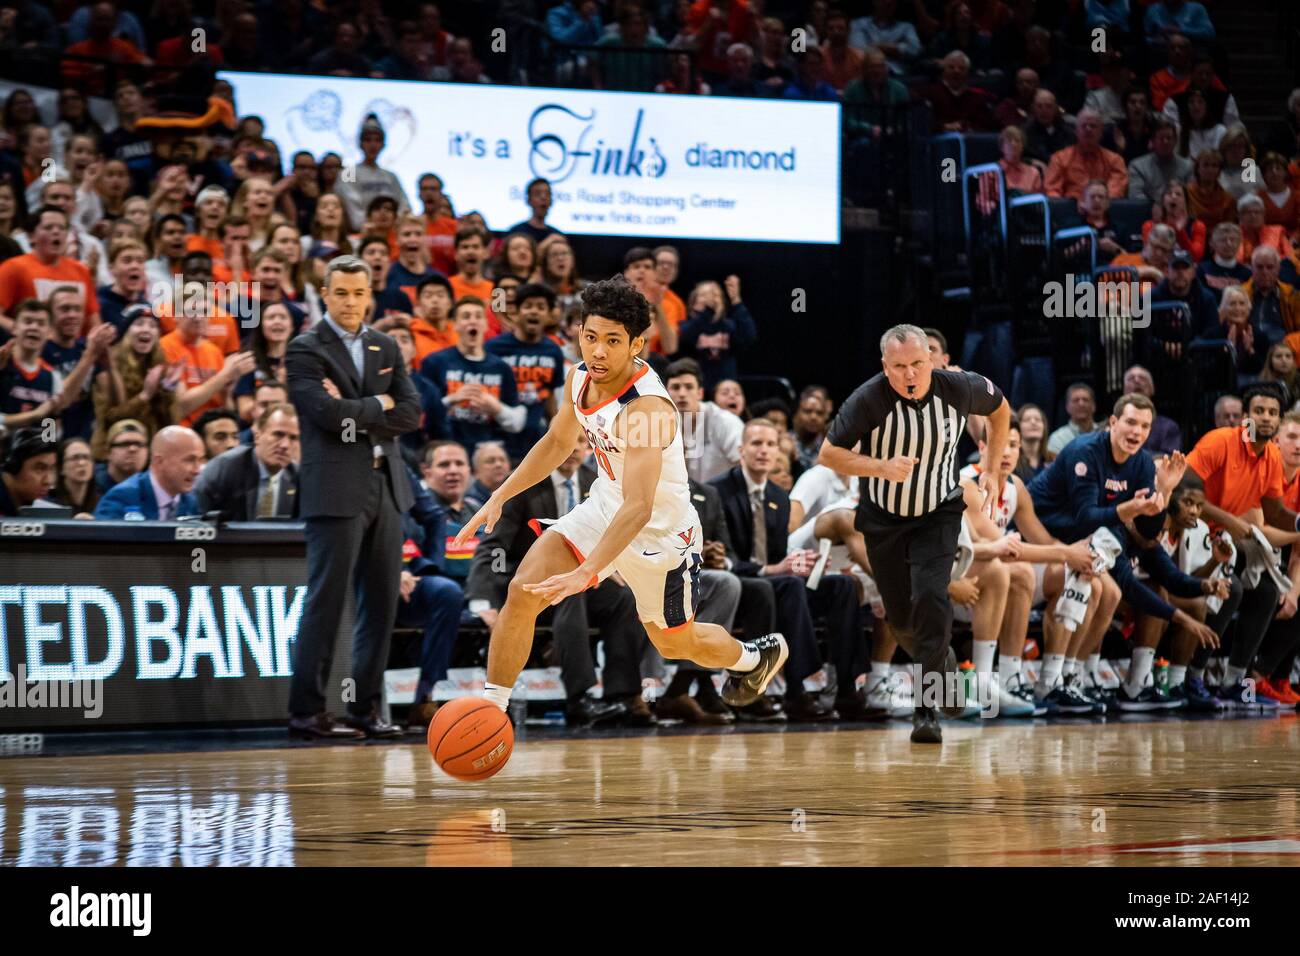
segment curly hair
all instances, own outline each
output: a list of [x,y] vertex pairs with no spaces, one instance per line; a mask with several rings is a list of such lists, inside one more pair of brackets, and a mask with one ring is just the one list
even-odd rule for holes
[[589,316],[597,316],[624,325],[630,340],[643,335],[650,325],[650,305],[643,295],[621,275],[616,275],[609,279],[595,282],[587,286],[581,294],[583,324]]

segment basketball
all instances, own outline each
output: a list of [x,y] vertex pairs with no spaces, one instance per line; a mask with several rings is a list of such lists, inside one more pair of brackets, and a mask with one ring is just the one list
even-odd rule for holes
[[508,716],[490,701],[477,697],[461,697],[453,700],[439,708],[430,724],[428,734],[428,748],[436,764],[448,775],[462,781],[478,781],[494,776],[505,764],[513,751],[514,735]]

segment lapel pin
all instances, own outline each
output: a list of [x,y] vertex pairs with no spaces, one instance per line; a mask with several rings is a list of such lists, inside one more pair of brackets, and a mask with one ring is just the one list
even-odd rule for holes
[[768,501],[767,504],[768,507],[773,510],[777,510],[778,508],[777,503]]
[[372,351],[380,351],[380,347],[376,345],[370,345],[369,344],[368,349]]

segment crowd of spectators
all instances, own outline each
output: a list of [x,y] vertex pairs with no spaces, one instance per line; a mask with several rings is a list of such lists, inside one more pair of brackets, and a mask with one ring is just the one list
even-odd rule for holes
[[[413,197],[382,163],[387,131],[372,115],[357,132],[362,161],[345,174],[339,154],[283,153],[255,116],[239,116],[229,85],[209,79],[185,122],[157,122],[171,90],[193,92],[195,57],[217,67],[490,83],[469,36],[450,33],[431,3],[396,21],[378,4],[338,5],[344,17],[307,3],[223,4],[213,17],[195,16],[188,2],[160,3],[149,18],[107,2],[67,8],[60,20],[35,3],[0,3],[0,49],[61,53],[57,115],[43,115],[29,88],[10,91],[0,118],[0,422],[9,456],[0,483],[0,515],[51,503],[78,517],[150,521],[216,514],[228,522],[295,518],[298,416],[286,390],[285,355],[292,337],[324,320],[322,278],[332,258],[357,254],[370,269],[374,306],[368,324],[398,342],[422,399],[421,426],[403,439],[416,504],[407,515],[399,624],[419,631],[416,721],[432,716],[431,693],[466,633],[481,641],[502,603],[498,548],[516,564],[530,539],[516,527],[453,549],[454,536],[547,428],[568,369],[580,359],[581,293],[588,280],[567,237],[547,222],[553,195],[545,178],[525,184],[528,217],[499,233],[454,201],[456,184],[425,172]],[[987,3],[909,4],[878,0],[860,17],[815,0],[784,20],[745,0],[650,5],[567,0],[538,14],[556,45],[585,52],[568,60],[567,80],[609,89],[843,101],[851,134],[878,136],[880,108],[928,100],[937,131],[999,131],[1008,188],[1074,198],[1110,263],[1132,266],[1156,298],[1187,301],[1199,336],[1229,342],[1244,386],[1259,378],[1264,389],[1219,399],[1216,428],[1281,416],[1300,399],[1296,240],[1300,238],[1300,89],[1275,129],[1249,133],[1205,49],[1214,27],[1199,3]],[[627,248],[621,274],[645,297],[653,317],[642,356],[662,377],[681,413],[694,494],[706,528],[706,571],[717,573],[718,614],[748,633],[782,630],[793,646],[783,702],[752,705],[741,719],[815,721],[891,713],[888,628],[872,627],[872,583],[840,514],[857,489],[817,461],[836,404],[825,388],[808,383],[792,406],[779,397],[750,402],[740,380],[760,335],[739,274],[682,285],[680,250],[662,245]],[[615,577],[550,620],[572,720],[654,723],[641,683],[667,680],[664,665],[629,620],[626,591]],[[1123,375],[1129,404],[1102,421],[1088,385],[1069,389],[1064,424],[1036,405],[1018,408],[1014,473],[1029,483],[1075,443],[1108,431],[1132,409],[1151,415],[1141,439],[1154,454],[1187,452],[1177,423],[1156,413],[1153,375],[1137,365]],[[1225,504],[1209,450],[1202,457],[1203,496],[1236,539],[1248,535],[1242,515],[1291,489],[1300,456],[1261,433],[1260,457],[1284,463],[1260,482],[1250,508]],[[701,724],[732,721],[708,674],[682,669],[663,688],[658,713]],[[1235,643],[1230,688],[1252,667],[1267,693],[1290,703],[1291,631],[1270,641],[1266,668]],[[585,495],[595,475],[582,448],[541,488],[538,507],[561,514]],[[1016,548],[989,540],[954,599],[967,606],[996,591]],[[1113,39],[1082,85],[1061,51],[1073,30],[1102,25]],[[1110,201],[1139,198],[1152,208],[1137,249],[1108,223]],[[593,698],[592,631],[605,643],[605,696]],[[997,68],[1011,84],[1000,97],[974,83],[971,71]],[[86,95],[110,95],[117,121],[102,126],[91,118]],[[838,684],[834,706],[804,688],[817,673]],[[817,557],[822,540],[847,549],[833,568]],[[946,341],[930,329],[935,365],[948,365]],[[184,40],[196,28],[210,32],[201,54]]]

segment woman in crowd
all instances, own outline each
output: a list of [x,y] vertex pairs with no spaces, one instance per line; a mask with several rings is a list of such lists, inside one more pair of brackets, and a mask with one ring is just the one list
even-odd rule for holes
[[92,393],[95,411],[95,426],[91,444],[96,461],[107,457],[107,432],[112,425],[122,419],[135,419],[144,424],[151,435],[174,422],[174,400],[184,393],[185,387],[180,378],[182,368],[169,368],[160,342],[160,325],[148,306],[138,305],[124,309],[123,317],[126,328],[117,344],[112,348],[107,369],[96,374]]
[[26,89],[19,88],[12,91],[6,99],[3,112],[3,119],[0,123],[3,127],[3,140],[0,145],[7,149],[16,147],[19,130],[31,124],[39,124],[41,119],[33,97]]
[[89,442],[81,438],[70,438],[61,443],[58,450],[58,478],[51,500],[71,508],[77,515],[93,513],[100,497],[100,491],[94,479],[94,461]]
[[1295,355],[1291,347],[1285,342],[1278,342],[1269,349],[1259,377],[1261,381],[1273,382],[1279,385],[1284,392],[1282,406],[1285,410],[1300,399],[1300,373],[1297,372]]
[[151,215],[149,201],[146,197],[137,195],[129,197],[123,205],[122,218],[135,226],[139,239],[148,246],[152,256]]
[[1236,222],[1236,198],[1224,188],[1220,178],[1224,165],[1223,157],[1218,149],[1203,149],[1196,157],[1193,176],[1187,186],[1187,201],[1189,213],[1197,220],[1203,223],[1208,234],[1212,234],[1214,227],[1222,221]]
[[1026,403],[1020,407],[1018,413],[1021,448],[1019,460],[1014,473],[1027,483],[1045,467],[1044,455],[1046,450],[1046,438],[1049,432],[1045,413],[1037,405]]
[[225,254],[220,233],[221,222],[227,217],[230,205],[229,196],[221,186],[211,184],[199,192],[194,205],[195,231],[187,237],[187,250],[206,252],[216,264],[224,262]]
[[1267,152],[1261,159],[1260,170],[1264,183],[1257,193],[1264,203],[1266,224],[1281,226],[1289,238],[1294,238],[1300,226],[1300,193],[1291,188],[1287,159],[1279,153]]
[[1152,227],[1157,222],[1163,222],[1174,230],[1179,247],[1188,250],[1195,261],[1200,261],[1205,255],[1207,237],[1205,224],[1195,219],[1189,212],[1186,187],[1178,180],[1172,180],[1164,186],[1159,206],[1154,210],[1158,217],[1145,221],[1143,228],[1144,244]]
[[1041,165],[1033,161],[1025,162],[1023,158],[1025,139],[1023,131],[1017,126],[1006,126],[999,135],[999,146],[1001,154],[999,165],[1003,171],[1007,190],[1025,194],[1040,193],[1044,192],[1044,180]]
[[536,241],[526,233],[516,232],[505,237],[500,256],[494,261],[492,275],[498,279],[504,276],[514,276],[522,283],[530,282],[537,271],[538,254]]
[[1220,141],[1218,148],[1223,158],[1224,168],[1220,178],[1225,189],[1237,199],[1256,190],[1259,184],[1257,174],[1250,174],[1250,179],[1246,179],[1248,167],[1244,161],[1248,158],[1254,160],[1255,151],[1245,127],[1236,125],[1228,129]]
[[538,247],[540,260],[540,280],[556,292],[558,308],[561,314],[566,314],[570,306],[578,302],[581,291],[588,283],[579,276],[575,253],[567,240],[562,234],[554,234],[542,241]]
[[123,216],[131,187],[131,176],[127,164],[122,159],[110,159],[103,162],[93,182],[93,188],[100,207],[100,220],[92,225],[91,231],[101,239],[105,237],[111,224]]
[[1215,122],[1210,113],[1205,95],[1199,90],[1191,89],[1185,101],[1180,106],[1178,154],[1184,157],[1197,157],[1205,150],[1217,148],[1226,132],[1226,127],[1220,122]]
[[293,334],[293,318],[285,303],[274,303],[263,308],[259,322],[254,328],[251,340],[251,347],[255,362],[254,370],[241,377],[233,389],[237,412],[243,421],[251,421],[255,398],[256,389],[264,382],[272,380],[287,382],[285,359],[288,343]]
[[310,279],[308,266],[303,252],[300,234],[296,226],[289,222],[281,222],[271,230],[269,246],[279,252],[289,264],[285,277],[283,292],[287,298],[305,309],[308,315],[303,328],[309,328],[321,319],[323,312],[321,299],[314,284]]
[[321,196],[316,205],[309,234],[301,239],[304,256],[309,256],[312,247],[319,243],[329,243],[345,254],[352,254],[352,244],[350,238],[353,228],[347,216],[346,209],[341,199],[330,192]]
[[250,254],[258,252],[269,240],[271,231],[275,223],[275,198],[273,185],[270,179],[262,175],[254,175],[247,178],[237,190],[232,204],[231,215],[244,217],[249,221],[251,229],[248,249]]
[[88,104],[84,94],[75,89],[65,89],[60,94],[58,102],[58,117],[51,131],[53,156],[60,165],[68,165],[65,158],[66,148],[72,137],[76,135],[87,135],[96,145],[104,135],[104,130],[89,112]]
[[746,407],[746,397],[740,384],[732,379],[724,379],[717,384],[713,393],[713,402],[720,407],[735,414],[743,420],[748,420],[750,416]]
[[24,253],[21,247],[9,234],[15,228],[18,210],[18,197],[10,180],[0,178],[0,262]]

